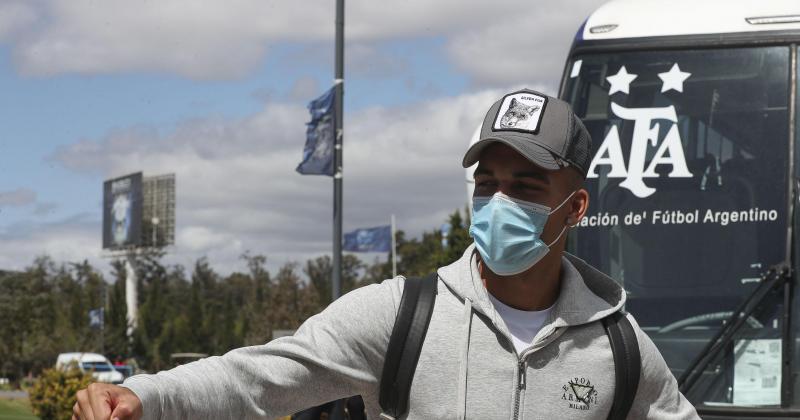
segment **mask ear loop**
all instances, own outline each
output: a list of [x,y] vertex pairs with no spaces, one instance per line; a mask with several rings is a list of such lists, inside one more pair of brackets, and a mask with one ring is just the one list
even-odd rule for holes
[[548,215],[548,216],[551,215],[562,207],[577,191],[578,190],[575,190],[562,201],[556,208],[552,209]]
[[565,233],[568,227],[571,227],[567,225],[565,225],[561,232],[559,234],[550,244],[546,244],[547,247],[549,248],[560,240],[561,236]]
[[[553,244],[557,243],[566,231],[568,227],[573,227],[569,225],[565,225],[564,227],[559,234],[550,244],[546,244],[546,246],[550,249]],[[558,205],[555,209],[551,210],[550,215],[551,215],[562,207],[577,191],[578,190],[574,190],[570,195],[566,197],[562,203]]]

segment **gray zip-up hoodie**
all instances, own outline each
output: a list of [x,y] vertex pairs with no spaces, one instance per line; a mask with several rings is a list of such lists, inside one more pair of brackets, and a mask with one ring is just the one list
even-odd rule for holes
[[[622,308],[626,293],[617,283],[574,256],[563,257],[560,295],[550,316],[528,349],[517,355],[506,326],[491,303],[477,270],[475,250],[472,245],[457,262],[438,270],[439,280],[436,304],[412,384],[407,419],[607,419],[615,389],[614,363],[606,333],[598,320]],[[142,401],[146,419],[240,419],[275,418],[332,400],[362,394],[370,419],[379,418],[379,387],[385,355],[405,280],[400,277],[350,292],[305,322],[293,336],[274,340],[267,344],[237,349],[218,357],[211,357],[154,375],[135,375],[124,382]],[[678,390],[677,383],[654,345],[635,323],[642,359],[641,381],[628,419],[698,419],[695,410]]]

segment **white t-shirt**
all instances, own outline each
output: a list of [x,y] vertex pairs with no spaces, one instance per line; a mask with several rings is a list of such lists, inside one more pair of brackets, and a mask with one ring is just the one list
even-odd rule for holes
[[498,314],[502,317],[511,334],[513,344],[516,349],[518,354],[520,354],[531,345],[535,336],[541,329],[553,308],[553,307],[540,311],[526,311],[513,308],[501,302],[489,293],[488,295]]

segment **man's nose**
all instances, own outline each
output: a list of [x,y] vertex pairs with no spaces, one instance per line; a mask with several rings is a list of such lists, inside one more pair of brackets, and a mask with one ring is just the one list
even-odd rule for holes
[[515,194],[512,187],[512,183],[508,182],[509,183],[500,182],[496,191],[494,192],[500,192],[510,197],[514,198],[518,198],[519,197],[515,197]]

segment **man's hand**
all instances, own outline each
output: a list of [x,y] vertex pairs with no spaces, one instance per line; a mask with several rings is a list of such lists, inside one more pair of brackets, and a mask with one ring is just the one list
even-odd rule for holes
[[115,385],[100,383],[91,383],[87,389],[80,390],[77,394],[77,402],[74,406],[72,420],[139,420],[143,416],[141,400],[129,389]]

